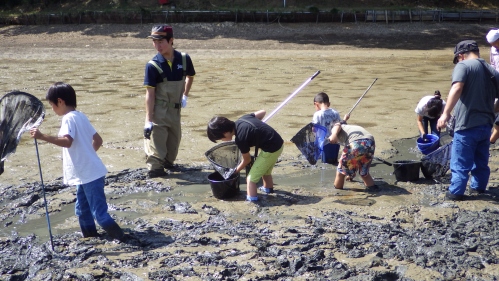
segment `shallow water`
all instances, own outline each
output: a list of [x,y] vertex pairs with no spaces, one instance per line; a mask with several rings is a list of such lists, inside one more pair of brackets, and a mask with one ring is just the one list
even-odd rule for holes
[[[341,197],[333,187],[336,170],[336,166],[319,162],[316,166],[310,166],[293,175],[275,175],[274,179],[276,183],[275,192],[279,193],[280,186],[285,186],[287,190],[292,190],[323,197],[338,197],[332,202],[352,206],[371,206],[376,204],[376,200],[369,198],[369,193],[364,192],[363,185],[359,176],[355,178],[354,186],[342,191]],[[158,192],[154,191],[130,193],[125,196],[108,196],[108,202],[111,206],[110,213],[126,220],[133,220],[149,214],[151,210],[147,208],[137,208],[137,210],[116,210],[113,206],[119,205],[148,204],[155,206],[185,202],[191,204],[201,204],[214,197],[207,177],[200,183],[189,184],[174,189],[169,192]],[[29,223],[21,222],[17,216],[10,219],[14,222],[7,227],[0,229],[0,235],[8,235],[13,231],[23,236],[33,233],[39,236],[42,242],[49,239],[47,228],[47,220],[43,217],[29,220]],[[408,138],[394,141],[394,149],[398,151],[393,158],[383,160],[390,162],[394,162],[398,160],[419,160],[422,154],[417,149],[415,145],[415,138]],[[397,181],[394,174],[394,168],[374,159],[370,172],[378,185],[395,185]],[[62,207],[59,212],[50,214],[50,221],[53,226],[63,225],[66,220],[74,222],[74,203]],[[240,195],[225,200],[238,202],[244,200],[245,196],[246,184],[243,172],[240,179]],[[54,236],[69,231],[80,231],[77,227],[65,228],[54,227],[52,232]],[[252,214],[235,214],[234,219],[249,219]],[[0,207],[4,207],[12,202],[4,200]],[[367,198],[359,198],[359,192],[367,194]],[[399,200],[395,197],[390,199],[403,203],[403,199]],[[425,180],[420,172],[421,182]]]

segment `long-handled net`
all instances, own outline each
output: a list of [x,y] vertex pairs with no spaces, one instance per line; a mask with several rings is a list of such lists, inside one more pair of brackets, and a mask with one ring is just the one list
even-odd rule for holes
[[[3,162],[10,155],[14,153],[23,133],[30,130],[31,128],[40,126],[43,121],[45,115],[43,103],[39,99],[28,93],[18,91],[14,91],[7,94],[0,99],[0,174],[4,173]],[[54,250],[54,246],[48,210],[48,206],[45,194],[45,190],[38,150],[37,142],[35,138],[35,144],[39,170],[44,201],[45,205],[45,209],[52,250]]]
[[[304,127],[298,131],[298,132],[291,140],[297,147],[303,155],[308,161],[311,165],[315,165],[323,152],[324,145],[328,144],[326,137],[328,134],[327,128],[321,125],[317,124],[309,123]],[[379,78],[375,78],[375,79],[353,106],[348,113],[349,116],[378,79]]]
[[213,147],[204,153],[205,155],[212,164],[217,172],[218,172],[226,179],[230,178],[230,177],[234,172],[238,165],[241,161],[242,155],[240,151],[234,141],[229,141],[227,142],[223,142]]
[[[231,141],[226,143],[222,143],[208,150],[205,154],[208,159],[213,165],[218,172],[226,179],[230,178],[242,158],[242,155],[233,141]],[[297,89],[291,94],[276,108],[262,120],[265,123],[272,117],[288,102],[296,95],[311,81],[318,75],[320,74],[320,71],[317,71],[310,77]],[[258,148],[255,148],[255,154],[252,158],[252,162],[250,163],[248,169],[253,164],[258,152]],[[228,159],[224,159],[224,157],[229,157]]]
[[450,168],[450,163],[452,147],[452,140],[450,142],[442,146],[436,150],[422,157],[421,161],[422,165],[421,169],[425,178],[431,179],[442,178],[447,172]]
[[14,91],[3,96],[0,100],[0,174],[3,174],[3,163],[9,155],[14,154],[23,133],[36,126],[39,126],[43,120],[44,116],[44,107],[41,101],[32,95],[24,92]]
[[327,133],[327,129],[323,126],[318,124],[309,123],[301,129],[300,128],[299,132],[290,140],[295,144],[302,154],[307,160],[311,165],[315,165],[320,157],[323,151],[323,147]]

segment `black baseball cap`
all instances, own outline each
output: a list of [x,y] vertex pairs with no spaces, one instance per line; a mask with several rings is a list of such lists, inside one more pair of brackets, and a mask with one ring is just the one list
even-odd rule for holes
[[479,52],[478,44],[473,40],[465,40],[460,42],[455,46],[453,63],[456,64],[458,63],[458,55],[461,54],[466,53],[471,51],[475,51]]

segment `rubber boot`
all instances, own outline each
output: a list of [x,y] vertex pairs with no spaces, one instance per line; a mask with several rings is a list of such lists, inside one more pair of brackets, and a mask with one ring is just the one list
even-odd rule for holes
[[114,239],[116,239],[122,241],[124,237],[124,232],[116,222],[114,222],[102,228],[108,233],[109,237],[110,236]]
[[80,228],[84,238],[91,237],[97,237],[99,236],[95,225],[89,226],[84,226],[80,225]]

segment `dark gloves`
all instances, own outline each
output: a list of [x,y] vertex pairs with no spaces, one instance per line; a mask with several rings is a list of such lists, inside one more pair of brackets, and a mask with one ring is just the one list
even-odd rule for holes
[[144,138],[149,139],[153,129],[153,123],[151,122],[146,122],[144,128]]
[[425,133],[421,134],[421,138],[422,140],[426,140],[427,138],[427,134],[423,134]]

